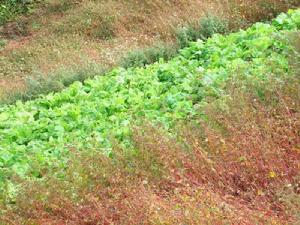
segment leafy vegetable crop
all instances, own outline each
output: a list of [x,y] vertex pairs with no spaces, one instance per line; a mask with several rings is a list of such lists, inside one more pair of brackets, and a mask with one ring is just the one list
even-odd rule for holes
[[74,151],[96,148],[106,154],[110,154],[113,140],[117,140],[120,144],[128,148],[132,147],[130,143],[130,127],[133,122],[138,122],[144,119],[162,125],[167,129],[171,130],[176,121],[188,119],[192,119],[200,113],[199,107],[207,100],[207,95],[215,98],[224,95],[222,87],[226,84],[226,80],[233,76],[239,71],[246,77],[250,77],[255,82],[266,78],[269,73],[288,72],[288,55],[290,47],[282,38],[287,31],[300,30],[300,10],[291,10],[286,14],[281,14],[270,24],[257,23],[248,29],[227,36],[215,35],[205,42],[201,41],[191,43],[189,47],[182,50],[177,57],[167,62],[161,61],[143,68],[116,69],[107,74],[82,83],[76,82],[62,92],[43,96],[38,99],[24,103],[20,102],[0,108],[0,189],[11,192],[15,189],[13,178],[18,177],[27,179],[42,178],[44,174],[50,171],[62,171],[67,166],[68,156]]

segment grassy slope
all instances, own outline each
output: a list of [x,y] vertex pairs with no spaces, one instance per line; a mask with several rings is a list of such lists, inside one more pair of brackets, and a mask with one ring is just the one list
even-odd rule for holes
[[[71,79],[81,79],[80,72],[93,74],[102,73],[104,67],[115,65],[123,54],[132,49],[149,45],[158,40],[166,40],[171,41],[174,37],[174,28],[181,24],[197,20],[207,11],[227,17],[237,23],[233,26],[245,26],[254,21],[269,18],[291,6],[292,2],[267,0],[256,0],[250,10],[247,5],[247,1],[231,1],[227,4],[221,4],[217,1],[202,1],[196,0],[174,1],[133,1],[73,1],[67,0],[61,1],[49,0],[47,6],[38,8],[31,16],[22,17],[15,22],[8,24],[0,29],[0,93],[0,98],[5,99],[15,91],[26,90],[26,79],[51,76],[58,80],[62,77],[75,77]],[[50,90],[55,88],[49,86]]]
[[23,78],[36,74],[46,75],[51,72],[63,68],[70,69],[80,65],[80,67],[86,67],[90,64],[113,65],[120,59],[120,55],[132,48],[147,45],[163,36],[167,38],[170,37],[172,25],[187,19],[182,13],[181,8],[190,12],[192,18],[197,19],[209,5],[203,6],[201,2],[194,1],[192,5],[189,1],[178,3],[169,3],[162,1],[144,1],[138,3],[134,1],[80,1],[76,4],[68,3],[64,5],[55,0],[50,2],[51,7],[43,8],[39,10],[29,18],[21,18],[19,23],[13,24],[9,24],[3,28],[2,34],[2,38],[9,41],[1,52],[1,89],[15,88],[15,83],[22,88]]
[[[299,148],[298,144],[299,107],[299,52],[293,57],[281,29],[297,44],[300,24],[299,13],[291,18],[281,15],[271,26],[258,24],[247,30],[224,37],[217,35],[204,44],[200,42],[192,44],[190,48],[184,49],[179,57],[167,63],[156,64],[143,69],[118,70],[111,72],[108,76],[89,81],[82,87],[78,82],[64,92],[35,101],[3,109],[2,120],[7,120],[3,132],[10,131],[10,136],[4,136],[4,144],[17,144],[36,151],[50,142],[64,140],[70,144],[72,140],[79,140],[76,131],[83,131],[84,135],[91,127],[102,130],[108,128],[108,133],[115,133],[122,142],[127,131],[120,128],[119,123],[128,119],[126,115],[144,116],[148,119],[157,120],[167,127],[171,121],[205,112],[205,116],[200,118],[196,116],[189,126],[181,127],[178,133],[186,147],[163,132],[146,125],[133,131],[132,136],[137,152],[123,152],[117,149],[125,146],[116,145],[113,150],[114,156],[112,161],[91,150],[77,157],[75,149],[68,147],[76,156],[65,173],[64,183],[54,177],[47,178],[46,185],[42,182],[24,190],[23,197],[19,197],[16,211],[9,211],[3,219],[8,222],[12,219],[23,224],[32,221],[39,224],[65,224],[70,221],[75,224],[98,224],[102,220],[105,225],[110,223],[135,224],[141,221],[145,224],[172,224],[180,222],[191,224],[207,223],[212,224],[240,223],[249,224],[257,223],[270,224],[294,223],[298,219],[299,199],[296,195],[299,191]],[[45,118],[51,118],[54,124],[63,125],[65,130],[55,127],[44,134],[38,130],[45,130]],[[89,122],[89,118],[94,115],[103,122],[95,126]],[[95,113],[89,110],[104,108],[106,112]],[[69,121],[77,120],[79,115],[84,117],[74,124]],[[21,122],[23,130],[15,129]],[[75,129],[72,133],[72,125],[81,125]],[[46,147],[55,153],[59,144],[54,149]],[[47,139],[46,133],[50,133],[53,137]],[[27,197],[31,196],[32,201],[28,204]],[[108,124],[104,123],[108,119],[113,119]],[[121,99],[129,94],[128,100]],[[38,147],[39,141],[43,141],[42,145]],[[115,128],[109,125],[118,124]],[[201,106],[202,112],[196,106]],[[16,138],[14,143],[10,140]]]

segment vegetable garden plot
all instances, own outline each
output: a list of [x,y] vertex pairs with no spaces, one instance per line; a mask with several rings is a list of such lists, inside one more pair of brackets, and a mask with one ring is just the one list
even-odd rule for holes
[[199,41],[191,43],[189,47],[182,50],[178,56],[167,62],[161,61],[143,68],[116,69],[105,75],[82,83],[76,82],[64,91],[43,96],[36,100],[23,103],[18,101],[15,105],[4,106],[0,110],[0,189],[11,192],[15,191],[14,178],[19,177],[27,179],[42,178],[44,174],[50,172],[62,175],[64,169],[67,165],[68,157],[75,150],[84,151],[90,148],[96,148],[109,156],[112,145],[112,140],[116,140],[126,148],[132,148],[130,138],[131,134],[130,127],[133,122],[137,123],[144,119],[163,126],[171,132],[173,126],[177,121],[195,118],[202,115],[200,109],[209,95],[214,98],[224,95],[222,87],[226,84],[226,80],[235,75],[237,70],[246,77],[258,82],[263,79],[268,79],[268,74],[289,71],[288,56],[291,48],[284,39],[286,32],[300,30],[300,10],[291,11],[286,14],[281,14],[270,24],[257,23],[248,29],[225,36],[215,35],[206,42]]

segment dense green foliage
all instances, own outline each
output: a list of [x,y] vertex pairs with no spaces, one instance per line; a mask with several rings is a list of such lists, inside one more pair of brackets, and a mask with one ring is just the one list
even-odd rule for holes
[[255,83],[268,78],[268,74],[286,73],[289,69],[288,55],[291,48],[284,39],[285,32],[300,29],[300,10],[279,15],[271,24],[258,23],[247,29],[225,36],[217,34],[205,42],[201,41],[191,43],[189,47],[181,50],[180,55],[168,62],[161,61],[143,68],[116,69],[103,76],[98,76],[83,83],[76,82],[62,92],[43,96],[38,99],[24,103],[20,102],[0,108],[0,181],[2,190],[7,189],[11,194],[15,188],[13,179],[17,177],[26,178],[40,178],[50,171],[62,176],[63,169],[67,166],[68,155],[73,151],[96,148],[110,156],[113,140],[127,148],[131,149],[130,134],[130,127],[133,122],[137,123],[145,118],[170,130],[176,121],[192,119],[201,112],[200,108],[210,96],[214,98],[224,95],[222,87],[226,84],[226,80],[238,73]]
[[35,1],[33,0],[2,0],[0,4],[0,25],[1,25],[12,19],[19,14],[26,13],[30,10],[31,6]]

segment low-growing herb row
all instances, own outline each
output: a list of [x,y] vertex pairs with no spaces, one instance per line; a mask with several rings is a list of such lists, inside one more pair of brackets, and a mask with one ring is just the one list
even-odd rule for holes
[[116,69],[103,76],[99,76],[81,83],[76,82],[62,92],[50,94],[28,102],[18,102],[13,105],[1,106],[0,111],[0,192],[13,194],[17,187],[14,180],[18,178],[25,179],[40,179],[48,172],[55,173],[59,176],[63,176],[63,170],[67,167],[69,155],[76,151],[87,151],[91,148],[97,148],[105,154],[110,155],[112,144],[116,142],[128,149],[133,148],[130,140],[132,123],[138,124],[145,120],[163,127],[171,132],[174,125],[177,121],[188,120],[201,116],[201,106],[211,99],[216,99],[224,94],[222,90],[227,80],[239,73],[255,82],[265,79],[272,73],[289,72],[288,54],[292,50],[285,38],[286,33],[299,30],[300,26],[300,10],[291,10],[287,13],[280,15],[269,24],[257,23],[247,29],[225,36],[216,34],[205,42],[199,41],[190,43],[190,46],[181,50],[178,56],[167,62],[163,61],[141,68]]

